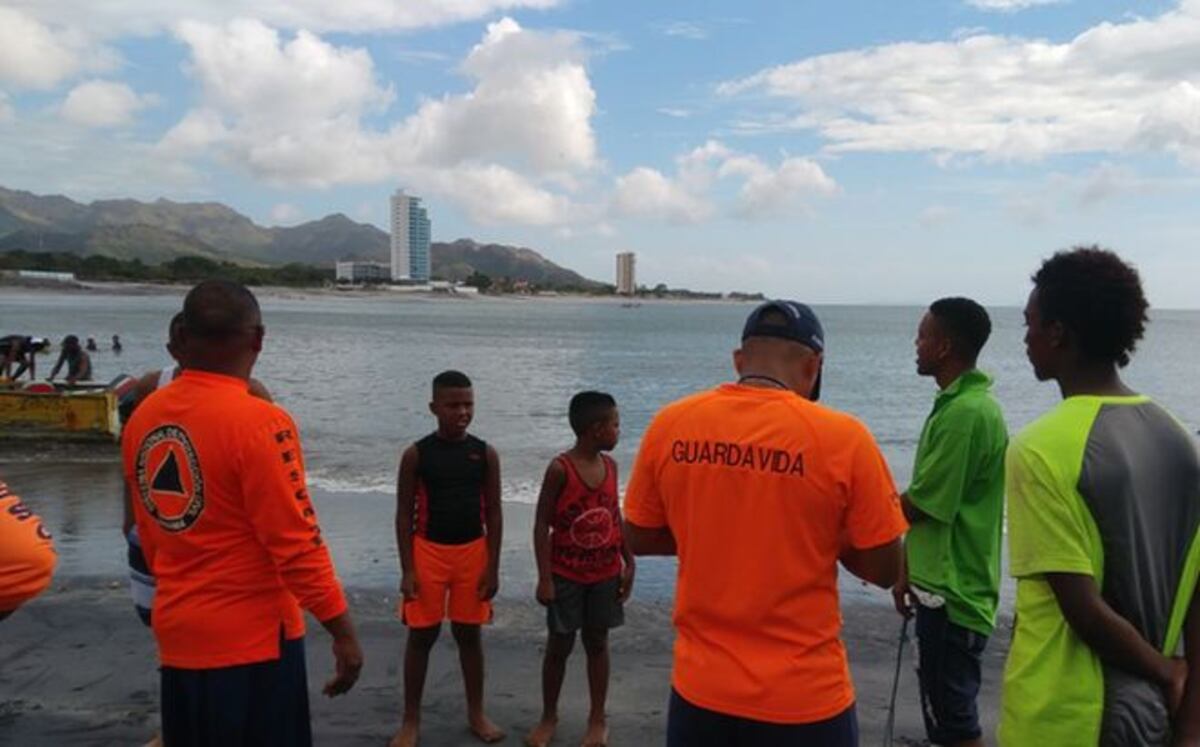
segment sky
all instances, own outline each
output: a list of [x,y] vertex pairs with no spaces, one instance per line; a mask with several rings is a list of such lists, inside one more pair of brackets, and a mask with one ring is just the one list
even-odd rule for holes
[[639,284],[757,292],[817,303],[922,303],[942,295],[969,295],[989,304],[1022,304],[1038,262],[1059,249],[1098,242],[1136,263],[1155,307],[1200,307],[1200,0],[887,0],[817,3],[594,0],[109,0],[0,0],[0,185],[86,201],[117,197],[223,202],[265,225],[292,225],[336,212],[386,228],[389,193],[400,187],[426,199],[436,242],[461,238],[529,246],[567,267],[612,282],[617,251],[637,252]]

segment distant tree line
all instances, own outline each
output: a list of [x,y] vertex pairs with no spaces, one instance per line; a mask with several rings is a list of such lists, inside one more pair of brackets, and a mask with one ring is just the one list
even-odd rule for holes
[[334,270],[300,263],[291,263],[279,266],[249,267],[226,261],[219,261],[197,256],[182,256],[157,265],[149,265],[138,259],[122,260],[102,255],[81,256],[69,253],[46,253],[17,250],[0,254],[0,270],[29,270],[74,273],[79,279],[101,281],[128,281],[154,283],[186,283],[215,278],[232,280],[251,286],[319,286],[334,281]]

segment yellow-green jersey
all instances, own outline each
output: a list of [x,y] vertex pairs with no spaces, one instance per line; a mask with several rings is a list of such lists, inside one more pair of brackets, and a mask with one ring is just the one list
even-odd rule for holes
[[1070,628],[1044,575],[1052,572],[1093,576],[1107,603],[1138,630],[1148,642],[1165,653],[1176,652],[1200,568],[1200,462],[1193,438],[1171,415],[1147,397],[1078,396],[1069,398],[1013,438],[1006,461],[1011,572],[1017,579],[1017,622],[1005,672],[999,742],[1008,747],[1035,745],[1150,745],[1166,743],[1170,722],[1164,697],[1158,685],[1105,665]]

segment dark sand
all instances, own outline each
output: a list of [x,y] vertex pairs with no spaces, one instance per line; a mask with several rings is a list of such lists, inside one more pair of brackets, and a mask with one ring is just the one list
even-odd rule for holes
[[[0,745],[139,745],[154,732],[157,722],[157,675],[151,634],[136,620],[123,587],[116,582],[62,583],[0,625]],[[309,628],[308,655],[314,726],[317,745],[384,745],[399,723],[399,665],[405,631],[391,616],[394,595],[356,591],[351,597],[366,655],[366,667],[354,692],[333,701],[319,695],[320,685],[332,670],[327,638],[315,623]],[[628,624],[612,635],[613,669],[609,706],[612,745],[662,744],[671,660],[671,628],[667,602],[633,601],[628,611]],[[539,667],[544,612],[533,603],[507,599],[498,606],[496,622],[484,633],[489,669],[487,692],[490,716],[510,733],[508,743],[516,745],[540,712]],[[855,602],[846,612],[845,638],[851,655],[864,745],[880,744],[895,661],[899,618],[883,604]],[[437,647],[428,682],[423,743],[430,745],[472,745],[464,726],[461,687],[452,641],[447,633]],[[587,703],[582,652],[578,648],[568,672],[558,744],[579,744]],[[897,744],[920,744],[922,732],[910,647],[904,661],[897,720]],[[986,654],[985,687],[980,699],[988,735],[994,732],[1000,667],[1007,644],[1007,624]]]
[[[158,721],[158,676],[152,634],[137,620],[129,600],[116,501],[80,500],[79,505],[47,496],[74,495],[65,485],[78,485],[72,473],[59,478],[42,464],[5,464],[5,473],[56,532],[61,559],[53,588],[0,624],[0,746],[141,745],[154,734]],[[313,724],[317,745],[385,745],[400,721],[400,667],[405,630],[393,617],[397,579],[393,542],[364,542],[363,527],[382,525],[382,535],[391,533],[388,501],[360,500],[314,492],[326,536],[350,595],[367,661],[361,680],[349,695],[330,701],[319,692],[332,667],[328,638],[317,622],[309,621],[308,656]],[[532,599],[535,575],[530,548],[532,506],[506,502],[502,582],[495,623],[484,632],[488,669],[486,693],[490,716],[510,733],[506,744],[519,745],[540,714],[540,658],[544,634],[544,612]],[[612,744],[638,746],[663,744],[671,662],[670,600],[673,588],[673,560],[643,559],[625,626],[612,633],[613,671],[608,708]],[[880,745],[895,663],[900,620],[891,607],[890,595],[843,578],[844,637],[851,657],[863,746]],[[447,630],[435,650],[427,686],[423,745],[476,745],[466,731],[461,683],[452,637]],[[583,651],[577,645],[564,690],[558,744],[576,746],[583,735],[587,701]],[[897,719],[897,744],[919,744],[923,736],[911,645],[905,652]],[[1007,619],[988,648],[981,705],[986,735],[994,733],[1001,665],[1009,641]],[[110,486],[100,485],[102,495],[114,493]]]

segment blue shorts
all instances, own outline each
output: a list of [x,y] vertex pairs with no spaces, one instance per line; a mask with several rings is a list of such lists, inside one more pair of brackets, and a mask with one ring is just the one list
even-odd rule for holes
[[668,714],[667,747],[858,747],[858,727],[854,705],[828,720],[803,724],[775,724],[737,717],[705,709],[690,703],[672,689]]
[[981,683],[981,658],[989,637],[951,622],[944,608],[929,608],[918,605],[916,615],[916,627],[918,650],[918,674],[924,720],[928,739],[934,744],[950,744],[977,739],[982,735],[976,702]]
[[281,640],[280,659],[244,665],[213,669],[185,669],[161,667],[162,733],[164,744],[174,747],[310,747],[312,743],[305,658],[304,639]]

